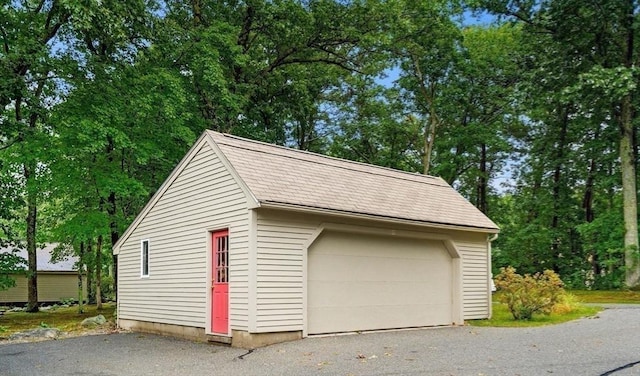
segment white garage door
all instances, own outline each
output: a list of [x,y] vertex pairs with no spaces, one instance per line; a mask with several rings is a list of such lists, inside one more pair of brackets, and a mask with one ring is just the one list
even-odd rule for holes
[[452,324],[452,259],[441,241],[369,235],[333,231],[324,233],[309,247],[308,262],[308,333],[313,334],[440,325]]

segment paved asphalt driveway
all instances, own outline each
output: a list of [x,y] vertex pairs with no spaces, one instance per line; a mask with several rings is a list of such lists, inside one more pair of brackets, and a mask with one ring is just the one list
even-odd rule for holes
[[616,306],[602,312],[598,318],[585,319],[554,326],[534,328],[487,328],[459,327],[373,333],[307,339],[262,348],[249,353],[244,350],[134,333],[90,336],[47,342],[0,345],[0,376],[73,375],[242,375],[507,375],[640,375],[640,306]]

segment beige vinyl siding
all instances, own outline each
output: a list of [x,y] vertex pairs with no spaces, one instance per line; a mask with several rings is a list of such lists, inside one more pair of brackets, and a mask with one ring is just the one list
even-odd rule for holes
[[257,283],[256,332],[265,332],[303,330],[304,313],[303,290],[304,283],[303,266],[304,259],[303,252],[305,243],[311,238],[320,223],[312,220],[304,220],[299,216],[286,216],[270,215],[258,210],[257,223],[257,240],[256,275]]
[[41,302],[56,302],[65,299],[77,299],[78,295],[78,275],[74,273],[65,274],[43,273],[38,273],[38,300]]
[[489,317],[489,276],[490,272],[488,262],[488,251],[487,242],[478,241],[474,242],[466,241],[463,242],[459,241],[456,244],[462,256],[463,270],[463,317],[465,320],[472,319],[480,319]]
[[[123,244],[119,256],[119,318],[205,328],[209,312],[207,305],[209,292],[208,267],[209,238],[211,230],[228,228],[230,244],[230,274],[229,299],[231,329],[247,330],[248,316],[248,212],[245,195],[230,173],[207,143],[203,142],[200,148]],[[149,240],[149,277],[141,278],[141,240]]]
[[26,276],[22,275],[13,275],[11,276],[15,281],[16,285],[13,287],[3,291],[0,291],[0,303],[8,303],[12,302],[16,303],[20,302],[27,302],[28,298],[27,285],[27,280]]
[[[67,298],[77,299],[78,295],[78,277],[76,273],[70,272],[66,273],[44,272],[38,272],[38,298],[39,302],[58,302]],[[26,303],[28,300],[27,278],[23,275],[13,275],[16,282],[16,286],[4,291],[0,291],[0,303]]]
[[[258,333],[283,330],[301,330],[303,326],[304,308],[302,298],[303,281],[306,276],[301,275],[303,259],[302,251],[305,245],[323,223],[331,223],[342,222],[348,225],[379,227],[385,225],[370,221],[358,221],[311,215],[306,215],[259,209],[257,219],[258,225],[257,254],[257,275],[258,283],[256,316]],[[459,231],[441,230],[411,226],[396,226],[396,230],[404,230],[446,235],[453,239],[462,256],[463,280],[463,319],[487,318],[489,314],[488,267],[488,260],[486,234]]]

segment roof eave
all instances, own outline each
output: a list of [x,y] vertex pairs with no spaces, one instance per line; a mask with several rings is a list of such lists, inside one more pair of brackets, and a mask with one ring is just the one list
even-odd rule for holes
[[270,201],[260,201],[260,207],[267,209],[285,210],[299,212],[343,217],[357,219],[363,219],[380,221],[390,223],[414,225],[439,229],[463,231],[470,231],[491,234],[498,234],[501,230],[497,227],[486,227],[444,223],[417,220],[356,212],[294,204]]

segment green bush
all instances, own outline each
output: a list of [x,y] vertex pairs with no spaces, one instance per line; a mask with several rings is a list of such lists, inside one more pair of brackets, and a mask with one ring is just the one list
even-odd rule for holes
[[564,315],[569,314],[575,311],[580,308],[580,305],[578,299],[575,295],[568,293],[563,293],[559,298],[557,303],[553,306],[551,311],[553,314]]
[[102,301],[115,301],[114,282],[113,277],[109,274],[103,274],[101,281],[102,281],[101,288]]
[[75,298],[69,297],[71,298],[61,298],[59,302],[60,305],[72,305],[76,303],[77,301],[77,299]]
[[519,275],[513,267],[500,268],[500,272],[495,278],[495,285],[501,293],[498,298],[500,302],[505,303],[515,320],[528,320],[532,318],[533,314],[539,313],[544,314],[550,314],[556,304],[560,302],[565,293],[563,287],[563,283],[558,274],[551,270],[546,270],[542,273]]

